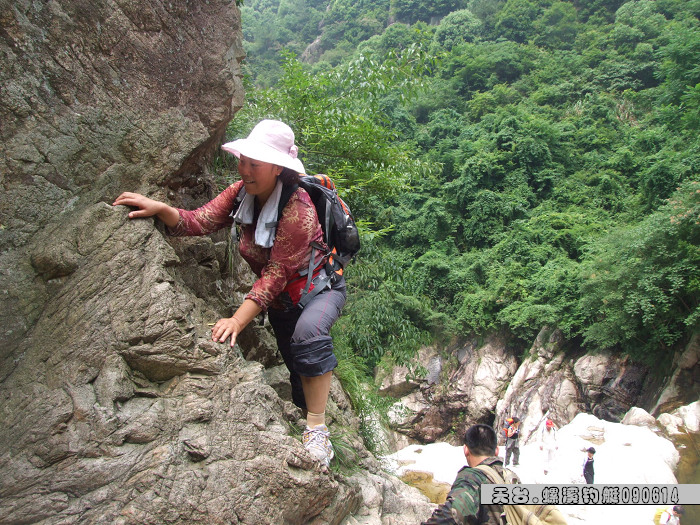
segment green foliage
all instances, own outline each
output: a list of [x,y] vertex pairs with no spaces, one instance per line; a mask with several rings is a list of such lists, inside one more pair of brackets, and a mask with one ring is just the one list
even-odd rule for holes
[[506,4],[502,7],[496,16],[496,24],[495,29],[498,37],[502,37],[515,42],[522,43],[526,43],[534,33],[534,22],[538,15],[540,10],[538,2],[531,0],[507,0]]
[[664,200],[668,198],[681,181],[691,175],[696,167],[688,164],[686,160],[693,162],[698,159],[687,159],[685,153],[664,148],[651,157],[648,165],[642,169],[640,174],[641,192],[648,209],[654,209]]
[[363,253],[362,260],[356,262],[351,268],[348,299],[342,316],[334,326],[341,345],[352,349],[354,353],[360,355],[370,368],[376,366],[384,355],[390,355],[396,362],[412,367],[411,360],[420,345],[430,342],[429,333],[431,314],[422,312],[427,305],[413,303],[410,299],[413,294],[413,281],[401,264],[402,260],[398,258],[386,262],[384,254],[376,250],[376,243],[363,240]]
[[479,18],[485,24],[491,26],[493,25],[492,20],[502,7],[506,0],[468,0],[467,8]]
[[445,60],[441,75],[455,85],[457,93],[464,96],[471,92],[488,90],[497,84],[511,83],[517,80],[534,66],[537,55],[537,51],[533,48],[509,41],[500,42],[468,43],[458,46]]
[[347,344],[373,368],[385,354],[390,354],[398,363],[410,365],[413,356],[421,344],[427,344],[430,340],[427,333],[416,327],[399,307],[399,299],[390,283],[382,283],[378,290],[356,294],[346,306],[346,313],[337,323],[339,328],[346,336]]
[[[411,271],[416,280],[417,292],[431,300],[433,304],[453,305],[457,296],[469,287],[474,285],[474,279],[470,274],[469,268],[465,266],[464,257],[446,257],[442,251],[431,250],[416,259],[412,266]],[[454,312],[447,310],[450,314]]]
[[430,42],[432,35],[432,29],[424,24],[419,23],[411,26],[400,23],[394,23],[381,33],[373,36],[359,45],[357,50],[359,55],[371,56],[380,58],[393,53],[399,52],[412,46],[422,46]]
[[[371,373],[363,359],[355,353],[346,345],[338,331],[334,327],[333,334],[335,345],[334,351],[338,360],[338,365],[334,371],[341,382],[351,401],[354,410],[361,422],[360,434],[366,447],[376,454],[383,454],[387,453],[382,433],[382,427],[388,427],[386,415],[390,406],[395,401],[391,398],[379,396],[368,387],[372,383]],[[334,425],[333,436],[333,442],[336,453],[337,461],[331,464],[332,468],[342,473],[351,472],[357,468],[357,451],[350,445],[351,440],[342,429],[338,432]],[[336,441],[340,441],[340,446],[336,445]]]
[[612,34],[612,37],[617,46],[629,49],[633,49],[637,44],[657,38],[661,33],[666,22],[666,18],[662,14],[657,11],[655,0],[634,0],[626,3],[620,7],[616,13],[615,27]]
[[256,85],[268,87],[275,84],[282,73],[279,53],[284,47],[300,55],[317,36],[318,27],[324,17],[325,5],[313,0],[247,0],[246,5],[241,8],[243,34],[248,63],[256,64],[252,71]]
[[467,6],[465,0],[392,0],[391,5],[391,14],[397,19],[402,22],[413,23],[420,21],[429,22],[432,17],[441,17]]
[[583,20],[587,20],[592,24],[600,24],[606,22],[612,21],[618,8],[624,4],[627,0],[574,0],[573,3]]
[[400,229],[394,231],[391,235],[398,244],[408,247],[410,251],[416,255],[420,255],[432,247],[442,244],[453,235],[456,225],[444,205],[442,200],[435,198],[429,198],[425,201],[410,193],[400,196],[400,205],[392,209],[393,213],[391,217],[393,223],[402,225]]
[[700,82],[693,87],[691,87],[681,96],[681,105],[685,110],[682,119],[682,124],[686,130],[696,133],[700,131]]
[[691,18],[670,24],[667,30],[668,44],[659,49],[658,53],[661,63],[659,75],[664,81],[664,89],[661,99],[667,103],[678,103],[683,95],[688,90],[700,83],[700,21]]
[[[366,222],[363,251],[348,273],[349,299],[336,336],[340,348],[371,367],[387,357],[406,363],[421,343],[501,329],[527,342],[543,325],[556,326],[588,348],[611,347],[653,363],[697,329],[698,255],[696,182],[700,177],[700,2],[675,0],[477,0],[428,3],[420,0],[343,0],[326,5],[313,0],[251,0],[255,18],[247,43],[253,80],[273,88],[250,90],[247,105],[234,122],[236,136],[244,135],[260,117],[287,119],[299,137],[302,158],[310,172],[329,172],[338,182],[358,218]],[[309,25],[298,17],[302,6],[308,12]],[[268,30],[278,12],[279,31]]]
[[435,32],[433,41],[435,46],[435,51],[451,51],[455,46],[468,42],[472,42],[478,38],[483,24],[470,10],[464,9],[465,10],[454,11],[443,18],[440,24]]
[[327,173],[333,178],[356,215],[371,220],[372,212],[367,202],[372,195],[397,193],[406,188],[410,180],[430,173],[430,166],[415,161],[408,145],[396,142],[396,133],[384,124],[389,118],[382,103],[384,97],[394,93],[401,99],[407,99],[419,78],[429,65],[422,54],[411,46],[400,55],[394,55],[381,62],[362,56],[338,68],[312,75],[292,54],[287,54],[283,67],[285,74],[276,90],[259,90],[249,97],[247,106],[230,126],[229,136],[244,136],[261,118],[276,118],[287,122],[295,132],[300,157],[309,173]]
[[467,104],[467,112],[472,121],[477,121],[487,114],[494,113],[500,107],[506,106],[518,102],[520,98],[519,93],[507,84],[496,84],[491,90],[484,92],[475,92],[472,99]]
[[619,347],[634,356],[652,362],[659,358],[658,350],[671,348],[689,329],[697,329],[699,320],[698,303],[700,296],[700,182],[690,179],[681,185],[666,205],[636,225],[620,228],[591,244],[589,256],[581,271],[584,280],[580,307],[587,321],[584,333],[587,343],[603,347]]
[[535,34],[534,42],[538,45],[553,49],[571,49],[579,30],[578,15],[576,10],[572,3],[564,1],[554,1],[544,12],[541,17],[534,22]]

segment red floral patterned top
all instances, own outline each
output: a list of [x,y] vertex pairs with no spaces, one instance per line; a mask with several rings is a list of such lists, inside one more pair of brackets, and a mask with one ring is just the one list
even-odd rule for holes
[[[291,197],[280,217],[273,246],[269,248],[262,248],[254,243],[255,225],[241,225],[241,232],[239,242],[239,251],[258,278],[246,298],[255,301],[264,311],[270,308],[285,308],[280,296],[284,292],[288,293],[293,304],[297,304],[306,283],[306,277],[300,277],[299,271],[308,268],[311,251],[310,243],[314,241],[324,246],[322,229],[319,222],[316,210],[307,192],[299,187]],[[230,186],[210,202],[193,211],[178,209],[180,219],[176,226],[169,229],[170,234],[176,236],[204,235],[232,225],[234,221],[230,215],[236,198],[243,185],[241,180]]]

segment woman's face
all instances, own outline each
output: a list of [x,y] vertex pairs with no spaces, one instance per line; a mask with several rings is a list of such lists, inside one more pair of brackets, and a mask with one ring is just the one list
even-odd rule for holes
[[257,197],[258,201],[262,204],[266,202],[276,185],[278,175],[282,172],[282,167],[269,163],[249,158],[241,154],[238,165],[238,171],[243,181],[246,192]]

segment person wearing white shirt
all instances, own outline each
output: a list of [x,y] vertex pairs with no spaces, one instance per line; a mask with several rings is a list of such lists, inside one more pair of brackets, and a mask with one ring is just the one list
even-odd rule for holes
[[540,450],[544,452],[545,456],[544,469],[544,474],[547,475],[551,468],[555,453],[558,448],[557,441],[557,431],[552,420],[547,418],[545,425],[540,434]]

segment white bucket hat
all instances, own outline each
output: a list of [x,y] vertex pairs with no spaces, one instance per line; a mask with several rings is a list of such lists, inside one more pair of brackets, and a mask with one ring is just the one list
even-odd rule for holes
[[304,174],[305,170],[303,165],[297,157],[298,149],[294,142],[294,134],[290,127],[282,122],[274,120],[262,120],[253,129],[246,139],[240,139],[224,144],[221,149],[235,155],[238,159],[242,155],[257,160],[292,169],[298,173]]

